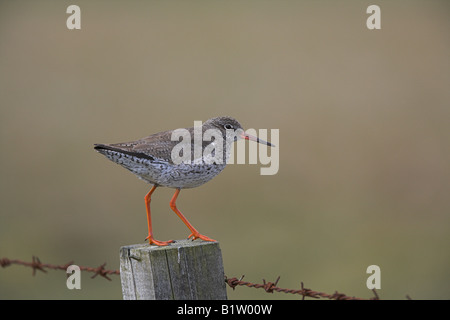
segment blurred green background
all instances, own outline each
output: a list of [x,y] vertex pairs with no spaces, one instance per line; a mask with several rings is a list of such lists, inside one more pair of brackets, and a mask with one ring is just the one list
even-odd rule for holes
[[[254,282],[273,281],[280,275],[279,287],[299,289],[301,281],[312,290],[369,298],[374,295],[366,287],[366,268],[373,263],[381,267],[381,290],[377,291],[382,299],[446,299],[450,299],[450,58],[449,1],[377,1],[1,1],[0,8],[0,257],[30,261],[33,254],[46,263],[64,264],[72,260],[77,264],[94,267],[106,262],[106,268],[119,269],[119,247],[142,242],[147,234],[144,198],[149,186],[93,150],[93,144],[130,141],[163,130],[192,126],[194,121],[221,115],[235,116],[245,128],[280,129],[280,167],[277,175],[260,176],[260,165],[232,165],[204,187],[182,191],[176,204],[198,230],[220,242],[227,276]],[[65,272],[50,270],[32,277],[30,268],[12,266],[0,269],[0,299],[121,299],[120,277],[114,275],[111,282],[82,273],[81,290],[67,290]],[[184,238],[190,233],[168,206],[174,190],[159,188],[152,200],[154,235],[161,240]],[[240,287],[228,291],[229,299],[298,299],[298,296]],[[72,3],[81,7],[81,31],[66,29],[66,8]],[[373,3],[381,7],[381,30],[366,29],[366,8]]]

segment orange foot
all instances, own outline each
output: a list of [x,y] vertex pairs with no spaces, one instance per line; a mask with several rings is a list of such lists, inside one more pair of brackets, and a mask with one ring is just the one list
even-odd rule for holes
[[188,237],[189,240],[192,236],[192,240],[200,239],[205,241],[209,241],[216,242],[216,240],[210,238],[197,232],[198,233],[191,233]]
[[174,242],[174,240],[164,241],[159,241],[153,238],[154,237],[150,235],[144,240],[149,240],[149,244],[152,245],[161,246],[165,246],[169,244]]

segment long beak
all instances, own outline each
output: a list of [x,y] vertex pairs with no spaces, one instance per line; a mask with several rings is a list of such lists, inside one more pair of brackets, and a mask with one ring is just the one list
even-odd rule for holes
[[252,135],[245,133],[244,131],[241,136],[241,138],[248,140],[255,141],[255,142],[267,145],[271,147],[275,147],[276,146],[272,144],[259,138]]

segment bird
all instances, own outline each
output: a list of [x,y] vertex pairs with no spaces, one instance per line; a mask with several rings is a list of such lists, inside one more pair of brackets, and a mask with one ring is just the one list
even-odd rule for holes
[[148,235],[145,239],[150,245],[167,246],[175,240],[161,241],[154,239],[152,224],[150,204],[153,193],[159,187],[166,187],[176,189],[169,206],[178,216],[191,232],[187,239],[200,239],[204,241],[216,241],[198,232],[178,209],[176,203],[181,189],[195,188],[206,183],[223,171],[230,157],[231,144],[240,139],[250,140],[273,147],[274,145],[255,136],[245,133],[240,123],[234,118],[227,116],[213,117],[198,126],[159,132],[134,141],[109,144],[94,144],[94,149],[113,162],[118,164],[127,169],[141,179],[152,185],[151,189],[144,198],[145,202],[147,217]]

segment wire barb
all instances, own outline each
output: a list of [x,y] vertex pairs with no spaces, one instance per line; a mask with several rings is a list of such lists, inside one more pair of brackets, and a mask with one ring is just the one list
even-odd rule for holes
[[43,265],[38,257],[34,256],[32,258],[31,266],[33,270],[32,275],[35,276],[36,272],[36,270],[39,270],[45,273],[47,273],[47,271],[43,269]]
[[105,263],[93,270],[96,273],[90,278],[94,278],[98,275],[99,275],[105,278],[110,281],[112,280],[107,276],[108,272],[109,271],[104,269],[106,263]]
[[11,260],[10,260],[7,258],[4,258],[0,259],[0,266],[4,268],[5,267],[10,265],[11,264]]

